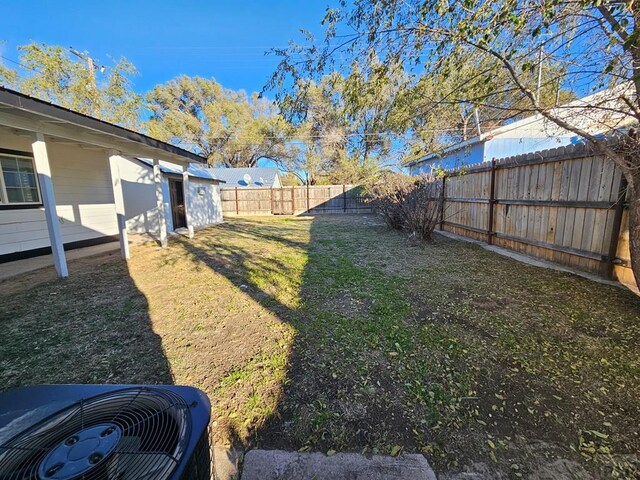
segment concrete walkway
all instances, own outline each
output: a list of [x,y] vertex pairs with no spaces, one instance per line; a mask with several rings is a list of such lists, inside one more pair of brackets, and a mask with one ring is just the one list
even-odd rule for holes
[[359,454],[349,453],[339,453],[331,456],[327,456],[321,453],[303,453],[274,450],[251,450],[245,456],[241,480],[437,480],[435,475],[424,456],[417,454],[408,454],[395,457],[376,455],[369,458]]
[[[9,278],[28,272],[44,268],[54,266],[53,255],[51,254],[24,259],[6,263],[0,264],[0,281]],[[99,255],[105,253],[119,250],[119,242],[117,241],[83,248],[75,249],[65,252],[66,256],[68,262],[77,259]]]
[[445,231],[435,230],[434,232],[445,237],[476,244],[487,250],[513,259],[529,265],[549,269],[570,273],[590,280],[599,283],[630,290],[637,294],[640,293],[635,287],[618,282],[605,279],[603,277],[566,266],[550,262],[494,245],[488,245],[484,242]]

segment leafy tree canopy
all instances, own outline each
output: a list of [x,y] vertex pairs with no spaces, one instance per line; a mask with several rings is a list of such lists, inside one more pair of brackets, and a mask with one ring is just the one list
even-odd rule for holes
[[406,114],[396,103],[399,93],[409,85],[409,79],[400,69],[393,74],[382,68],[377,71],[361,70],[355,61],[350,76],[334,72],[315,80],[297,79],[293,87],[281,96],[279,101],[283,114],[297,126],[299,138],[304,146],[304,168],[312,183],[330,181],[337,183],[359,183],[395,162],[391,156],[393,150],[401,147],[401,134],[406,128]]
[[124,57],[107,67],[104,73],[92,72],[85,62],[70,57],[68,50],[61,47],[35,43],[19,46],[21,69],[10,69],[6,67],[0,67],[0,79],[8,86],[24,93],[100,119],[134,129],[140,127],[140,110],[142,106],[142,96],[134,92],[131,78],[137,74],[135,67]]
[[244,92],[226,89],[214,80],[197,77],[182,76],[156,87],[147,95],[148,106],[152,113],[147,125],[150,135],[163,140],[195,149],[208,158],[210,164],[234,167],[255,167],[261,158],[269,159],[286,169],[294,162],[299,153],[295,144],[290,143],[295,132],[290,123],[278,113],[274,104],[255,93],[248,95]]

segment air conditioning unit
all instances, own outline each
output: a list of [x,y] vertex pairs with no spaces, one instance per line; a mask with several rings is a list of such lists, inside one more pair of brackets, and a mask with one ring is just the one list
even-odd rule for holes
[[171,386],[79,385],[43,385],[18,388],[0,394],[0,480],[92,480],[96,479],[115,480],[210,480],[212,469],[208,430],[210,415],[210,401],[204,393],[192,387]]

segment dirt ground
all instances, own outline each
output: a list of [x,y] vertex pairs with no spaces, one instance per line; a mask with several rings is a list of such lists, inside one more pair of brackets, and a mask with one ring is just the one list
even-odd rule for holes
[[373,216],[235,219],[197,233],[195,239],[175,238],[165,250],[151,243],[133,247],[129,265],[114,254],[71,262],[71,278],[58,281],[50,268],[0,282],[0,388],[37,383],[178,383],[201,387],[212,399],[214,436],[217,443],[313,451],[358,451],[366,453],[422,452],[444,479],[468,470],[489,478],[637,478],[640,446],[640,298],[621,288],[598,284],[573,275],[525,265],[467,243],[441,237],[422,245],[386,229]]

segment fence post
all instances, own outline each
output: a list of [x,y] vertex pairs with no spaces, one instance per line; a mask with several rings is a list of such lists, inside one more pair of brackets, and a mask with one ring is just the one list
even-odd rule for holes
[[612,227],[611,237],[605,264],[604,262],[603,272],[604,276],[609,279],[614,279],[614,272],[615,262],[621,227],[623,214],[626,200],[627,184],[626,177],[622,174],[619,184],[617,202],[615,206],[614,219]]
[[343,185],[343,212],[345,212],[346,214],[347,209],[347,205],[346,188],[344,183]]
[[309,180],[307,177],[306,193],[306,197],[307,203],[306,208],[307,206],[307,213],[310,213],[310,203],[309,184]]
[[236,215],[239,215],[239,209],[238,192],[238,187],[235,187],[235,199]]
[[443,174],[442,181],[441,195],[440,214],[440,226],[439,224],[440,231],[442,231],[444,226],[444,216],[445,194],[446,178],[447,178],[446,174]]
[[491,162],[490,185],[490,195],[488,207],[488,215],[487,238],[487,242],[490,246],[493,242],[494,228],[494,215],[495,193],[496,161],[494,157]]
[[292,214],[296,215],[295,214],[295,186],[292,185],[291,189],[292,205]]
[[273,186],[271,186],[270,191],[270,201],[271,215],[274,215],[274,197]]

